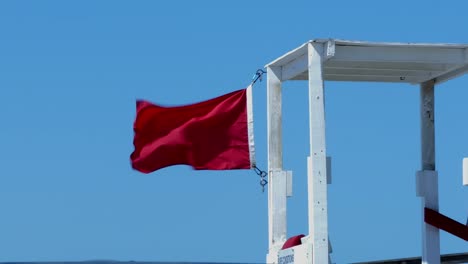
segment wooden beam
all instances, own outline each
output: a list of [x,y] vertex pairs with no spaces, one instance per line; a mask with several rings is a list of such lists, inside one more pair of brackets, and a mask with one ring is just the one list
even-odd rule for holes
[[348,46],[336,45],[336,53],[332,61],[351,61],[355,62],[359,61],[376,62],[403,62],[436,63],[459,64],[465,64],[464,50],[460,49],[437,47],[427,48],[417,47],[373,46]]
[[327,169],[326,160],[325,127],[324,88],[322,63],[324,54],[324,43],[309,43],[308,48],[309,109],[310,125],[310,156],[308,160],[308,199],[309,221],[309,234],[313,240],[312,251],[308,253],[314,257],[312,263],[328,263],[329,259],[328,226],[327,187]]
[[[435,160],[435,125],[434,102],[434,81],[432,80],[421,84],[420,93],[420,108],[421,130],[421,162],[422,172],[428,171],[428,175],[434,175],[434,177],[426,177],[424,178],[426,189],[421,200],[422,215],[425,207],[438,211],[439,204],[438,201],[438,184]],[[422,224],[422,264],[440,264],[440,240],[439,229],[424,222]]]
[[269,253],[267,256],[267,261],[274,259],[278,249],[286,239],[286,178],[282,172],[283,163],[282,150],[282,116],[281,67],[268,67],[267,70],[267,127],[268,149],[268,174],[269,179],[268,188],[268,216],[269,238]]
[[282,66],[282,81],[285,81],[293,79],[302,73],[307,71],[308,61],[307,53],[304,53],[304,54]]

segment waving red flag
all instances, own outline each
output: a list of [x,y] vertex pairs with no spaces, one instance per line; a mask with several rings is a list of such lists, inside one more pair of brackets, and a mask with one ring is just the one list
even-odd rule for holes
[[144,173],[149,173],[164,167],[180,164],[190,165],[197,170],[215,170],[250,169],[255,165],[254,156],[253,125],[251,86],[247,88],[240,90],[206,101],[189,105],[174,107],[162,107],[146,101],[137,101],[137,113],[134,125],[134,142],[135,150],[130,156],[133,168]]

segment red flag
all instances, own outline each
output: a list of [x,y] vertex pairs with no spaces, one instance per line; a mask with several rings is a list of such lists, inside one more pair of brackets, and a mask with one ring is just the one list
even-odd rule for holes
[[190,105],[174,107],[163,107],[144,101],[137,101],[137,113],[134,125],[134,142],[135,150],[130,156],[133,168],[144,173],[149,173],[164,167],[180,164],[190,165],[197,170],[214,170],[249,169],[254,166],[253,121],[252,114],[251,85],[247,88],[240,90],[206,101]]

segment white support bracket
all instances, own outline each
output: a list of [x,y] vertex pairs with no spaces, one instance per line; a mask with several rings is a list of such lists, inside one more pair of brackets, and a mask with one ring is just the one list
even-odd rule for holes
[[332,39],[331,39],[326,42],[326,53],[324,57],[324,60],[327,61],[333,57],[335,56],[335,41]]
[[425,170],[421,171],[417,171],[416,176],[416,195],[423,198],[433,196],[435,191],[437,193],[438,178],[438,174],[437,171]]

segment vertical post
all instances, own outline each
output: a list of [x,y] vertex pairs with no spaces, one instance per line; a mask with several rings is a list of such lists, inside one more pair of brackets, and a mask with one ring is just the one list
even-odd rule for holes
[[[463,158],[462,166],[463,174],[463,184],[464,186],[468,186],[468,158],[464,157],[466,158]],[[467,224],[468,226],[468,223]]]
[[312,263],[317,264],[329,263],[328,225],[327,192],[327,174],[326,155],[325,132],[324,86],[322,70],[322,60],[324,48],[322,43],[308,43],[308,50],[309,103],[310,133],[310,156],[308,159],[308,200],[309,222],[309,233],[312,237],[313,241],[312,247],[308,247],[311,251],[308,255],[313,257]]
[[[421,181],[424,185],[424,191],[421,199],[422,215],[424,215],[424,208],[426,207],[438,211],[438,188],[437,173],[435,170],[435,145],[434,100],[434,80],[421,83],[420,94],[420,107],[421,129],[421,162],[423,179]],[[440,264],[440,244],[439,229],[424,222],[423,219],[422,226],[422,263],[427,264]]]
[[281,82],[281,68],[277,67],[267,67],[267,111],[268,161],[268,172],[269,176],[268,191],[268,216],[269,238],[269,252],[267,256],[267,263],[276,263],[277,259],[277,254],[286,239],[286,178],[282,172],[282,109]]

